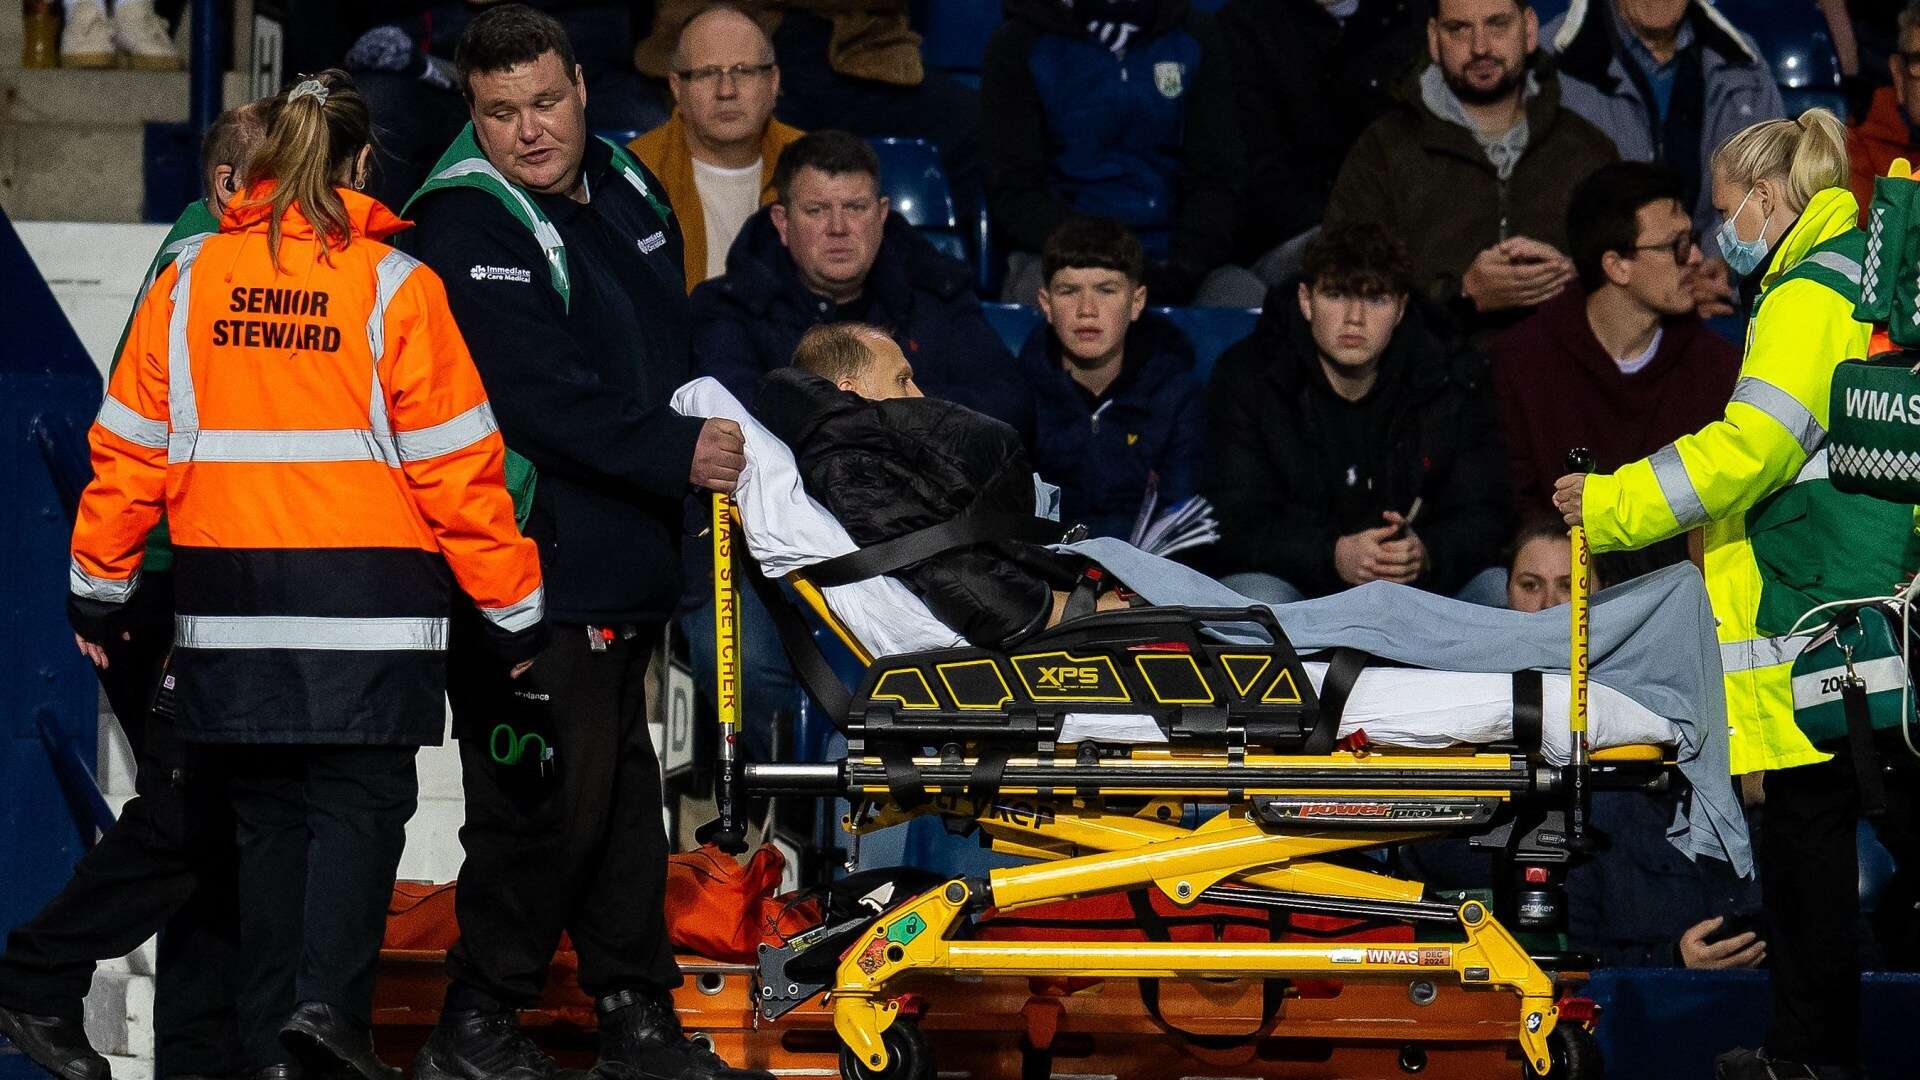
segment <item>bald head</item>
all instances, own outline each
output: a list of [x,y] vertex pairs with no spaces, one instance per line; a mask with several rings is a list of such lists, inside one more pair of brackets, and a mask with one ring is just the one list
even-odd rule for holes
[[762,139],[773,111],[779,85],[779,74],[770,40],[744,9],[729,3],[716,3],[700,10],[683,26],[672,55],[669,85],[686,126],[690,152],[698,160],[722,167],[746,167],[759,159]]

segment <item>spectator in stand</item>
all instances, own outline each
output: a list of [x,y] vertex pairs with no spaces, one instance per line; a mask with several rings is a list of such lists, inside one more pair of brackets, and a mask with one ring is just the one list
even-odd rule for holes
[[1850,186],[1859,202],[1862,224],[1872,201],[1873,178],[1886,175],[1888,166],[1898,157],[1920,162],[1920,69],[1920,0],[1913,0],[1898,14],[1898,46],[1888,65],[1892,85],[1874,91],[1869,111],[1849,128]]
[[[1707,174],[1708,157],[1734,133],[1759,121],[1786,115],[1770,65],[1750,38],[1739,31],[1718,9],[1703,0],[1594,0],[1574,7],[1544,33],[1559,64],[1563,104],[1608,135],[1624,160],[1660,162],[1675,171],[1682,185],[1681,204],[1690,213],[1695,229],[1707,235],[1716,221]],[[1711,249],[1693,277],[1697,306],[1703,317],[1733,313],[1726,263]]]
[[680,221],[687,289],[725,272],[726,255],[741,227],[759,208],[773,200],[773,170],[782,150],[803,133],[771,118],[780,87],[780,73],[769,39],[745,10],[729,0],[717,0],[698,10],[681,31],[668,81],[677,108],[668,122],[630,143],[633,154],[659,178]]
[[879,162],[870,144],[843,131],[810,132],[782,152],[774,173],[775,201],[750,218],[728,254],[726,273],[692,292],[694,373],[715,376],[743,402],[750,402],[761,375],[788,364],[805,330],[822,323],[863,322],[887,328],[912,364],[919,384],[928,396],[956,401],[1010,424],[1030,439],[1033,425],[1031,399],[999,337],[986,322],[972,290],[972,270],[938,251],[892,211],[879,190]]
[[1193,372],[1193,349],[1182,331],[1160,316],[1142,316],[1149,292],[1141,282],[1145,256],[1136,237],[1112,219],[1070,218],[1049,236],[1041,261],[1045,284],[1037,298],[1048,323],[1034,330],[1021,352],[1020,366],[1033,395],[1036,417],[1033,463],[1042,476],[1061,488],[1062,522],[1085,525],[1093,536],[1129,537],[1146,493],[1153,489],[1161,509],[1172,506],[1194,494],[1201,416],[1201,391]]
[[1223,355],[1208,386],[1201,487],[1216,506],[1221,534],[1217,552],[1224,583],[1248,596],[1275,604],[1316,597],[1374,580],[1393,581],[1498,607],[1504,600],[1504,572],[1495,565],[1508,534],[1509,501],[1503,457],[1480,356],[1436,338],[1409,297],[1415,282],[1407,252],[1388,230],[1375,224],[1330,225],[1307,247],[1304,276],[1291,290],[1274,289],[1254,333]]
[[1002,299],[1032,304],[1042,282],[1039,253],[1053,230],[1074,213],[1115,218],[1141,234],[1150,258],[1146,281],[1160,303],[1257,307],[1266,289],[1249,271],[1227,265],[1234,253],[1245,162],[1234,112],[1233,87],[1225,42],[1210,16],[1183,0],[1006,0],[1007,17],[986,46],[981,85],[983,111],[996,125],[987,163],[987,201],[994,220],[1013,249]]
[[[921,38],[909,25],[909,0],[741,0],[770,37],[783,76],[776,115],[800,131],[842,129],[864,137],[913,136],[927,138],[937,146],[964,221],[978,208],[975,193],[981,182],[979,91],[940,73],[926,71],[921,54]],[[646,75],[664,79],[671,68],[670,55],[679,27],[708,0],[655,0],[652,31],[633,51],[633,65]]]
[[[1593,451],[1601,471],[1612,471],[1718,419],[1731,395],[1740,361],[1739,351],[1698,319],[1691,279],[1702,263],[1698,240],[1686,207],[1684,180],[1665,167],[1634,161],[1605,166],[1573,188],[1566,227],[1579,281],[1492,344],[1493,384],[1509,458],[1515,507],[1521,518],[1553,514],[1553,482],[1566,471],[1567,450],[1581,446]],[[1684,536],[1638,552],[1607,555],[1609,578],[1619,581],[1687,558]]]
[[1232,54],[1238,121],[1246,144],[1248,191],[1261,193],[1262,212],[1242,216],[1240,255],[1269,286],[1298,273],[1298,257],[1308,232],[1321,224],[1339,167],[1365,128],[1394,107],[1394,92],[1425,58],[1429,0],[1231,0],[1216,17]]
[[1341,168],[1328,208],[1328,221],[1376,222],[1408,240],[1417,288],[1427,300],[1453,308],[1464,328],[1482,337],[1519,319],[1526,311],[1558,294],[1575,276],[1565,249],[1566,198],[1572,182],[1618,156],[1608,138],[1561,104],[1559,81],[1550,64],[1538,62],[1536,14],[1520,0],[1438,0],[1427,30],[1431,65],[1407,85],[1401,104],[1367,128]]

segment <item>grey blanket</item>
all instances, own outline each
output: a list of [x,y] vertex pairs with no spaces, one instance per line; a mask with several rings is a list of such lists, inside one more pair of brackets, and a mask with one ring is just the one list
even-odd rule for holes
[[[1591,677],[1673,722],[1679,730],[1679,766],[1692,788],[1667,835],[1690,858],[1705,855],[1728,862],[1742,877],[1752,874],[1751,848],[1739,799],[1730,778],[1723,683],[1714,621],[1702,577],[1691,564],[1680,564],[1599,592],[1592,599],[1590,641]],[[1467,603],[1406,586],[1374,582],[1332,596],[1271,608],[1295,647],[1307,652],[1344,645],[1418,667],[1471,672],[1567,671],[1571,630],[1566,607],[1526,614]],[[1199,572],[1109,537],[1060,547],[1096,561],[1151,604],[1246,608],[1257,603]]]

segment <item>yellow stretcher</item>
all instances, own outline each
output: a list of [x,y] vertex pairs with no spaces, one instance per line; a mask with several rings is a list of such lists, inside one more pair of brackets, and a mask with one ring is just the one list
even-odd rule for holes
[[[1585,844],[1586,800],[1591,787],[1656,783],[1669,763],[1658,745],[1585,752],[1587,552],[1576,535],[1571,763],[1554,767],[1517,745],[1430,750],[1335,745],[1300,661],[1268,609],[1141,608],[1088,615],[1039,634],[1007,654],[972,647],[872,658],[800,574],[785,580],[868,669],[839,717],[850,747],[844,763],[741,765],[733,755],[739,705],[736,588],[743,575],[728,498],[716,495],[713,513],[722,834],[738,834],[742,794],[843,795],[855,808],[843,824],[857,835],[928,813],[975,823],[996,850],[1034,859],[1031,864],[943,882],[850,926],[824,926],[781,949],[763,948],[757,1003],[767,1021],[826,992],[848,1080],[924,1080],[934,1075],[930,1051],[894,987],[905,976],[1052,976],[1378,981],[1428,987],[1450,981],[1467,993],[1512,995],[1513,1034],[1527,1075],[1594,1077],[1592,1035],[1582,1023],[1561,1022],[1555,976],[1530,955],[1486,902],[1429,902],[1421,885],[1366,868],[1358,853],[1445,835],[1473,835],[1510,873],[1495,901],[1521,929],[1558,929],[1566,867]],[[970,937],[972,919],[1066,899],[1147,888],[1179,906],[1222,903],[1442,927],[1433,940],[1380,948],[1339,941],[1234,943],[986,941]],[[1169,736],[1150,747],[1058,742],[1065,713],[1149,713]],[[1263,625],[1269,645],[1224,645],[1200,631],[1205,623]],[[1197,824],[1201,805],[1226,809]]]

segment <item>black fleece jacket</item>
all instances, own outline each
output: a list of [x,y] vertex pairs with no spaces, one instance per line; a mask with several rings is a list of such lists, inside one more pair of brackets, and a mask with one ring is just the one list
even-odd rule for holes
[[[1033,470],[1018,434],[1008,425],[954,403],[925,397],[871,402],[800,369],[789,367],[772,371],[759,382],[753,413],[794,451],[806,491],[825,506],[863,548],[947,522],[983,498],[993,501],[983,509],[1030,515],[1034,510]],[[944,552],[894,574],[925,602],[936,617],[976,646],[1002,648],[1043,628],[1051,609],[1051,587],[1069,587],[1073,576],[1046,550],[1014,541],[997,541]]]
[[1441,594],[1455,593],[1476,573],[1495,564],[1510,529],[1507,465],[1490,396],[1484,358],[1435,338],[1419,305],[1414,302],[1389,342],[1374,390],[1358,404],[1335,396],[1319,363],[1311,332],[1290,282],[1270,291],[1256,332],[1224,353],[1209,381],[1201,489],[1216,506],[1222,534],[1216,553],[1218,572],[1259,571],[1276,574],[1313,598],[1346,588],[1333,567],[1337,539],[1380,524],[1382,511],[1408,512],[1418,498],[1422,508],[1413,526],[1429,552],[1432,569],[1415,584]]
[[538,468],[533,509],[525,530],[540,546],[550,621],[589,624],[663,621],[672,614],[680,589],[679,541],[693,453],[703,421],[673,412],[670,394],[689,377],[689,311],[683,285],[680,235],[610,165],[612,152],[598,140],[589,140],[585,168],[591,202],[533,194],[564,240],[571,283],[570,306],[549,284],[547,263],[531,233],[487,193],[461,188],[432,192],[412,208],[417,227],[400,235],[400,246],[431,266],[446,284],[450,305],[482,378],[506,443]]

